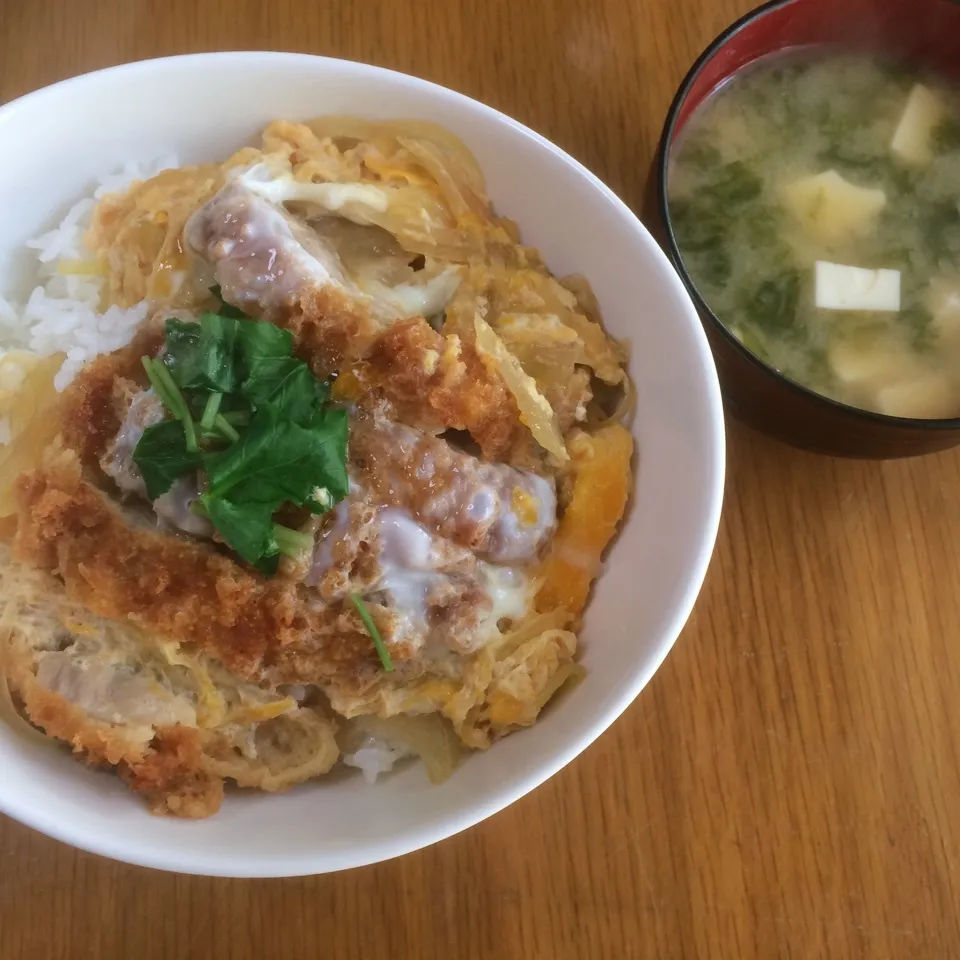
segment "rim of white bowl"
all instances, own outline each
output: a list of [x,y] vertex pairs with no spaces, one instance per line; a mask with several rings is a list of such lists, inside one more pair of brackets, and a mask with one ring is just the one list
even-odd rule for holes
[[12,805],[0,790],[0,811],[32,829],[82,850],[138,866],[196,875],[242,878],[292,877],[339,871],[390,860],[438,843],[491,817],[527,795],[574,760],[625,712],[663,663],[690,616],[708,570],[718,532],[724,490],[726,445],[721,393],[712,353],[689,293],[662,250],[633,211],[596,175],[552,142],[516,120],[486,104],[444,86],[400,72],[352,60],[299,53],[251,50],[185,54],[129,62],[77,75],[33,91],[0,106],[0,124],[12,113],[57,95],[64,87],[80,88],[100,82],[105,75],[129,75],[165,67],[198,62],[249,60],[252,66],[282,61],[325,62],[345,71],[377,76],[395,85],[422,90],[507,125],[562,160],[588,182],[651,244],[653,255],[661,258],[668,277],[685,306],[704,377],[714,444],[710,466],[711,479],[704,530],[686,588],[653,655],[631,685],[605,707],[599,720],[531,770],[528,776],[484,802],[450,814],[425,827],[408,831],[391,842],[380,841],[376,849],[358,848],[356,854],[319,854],[316,858],[331,862],[313,863],[309,854],[272,861],[268,869],[262,862],[246,865],[238,859],[205,863],[206,854],[175,849],[129,849],[110,837],[74,831],[70,824],[45,815],[43,810]]

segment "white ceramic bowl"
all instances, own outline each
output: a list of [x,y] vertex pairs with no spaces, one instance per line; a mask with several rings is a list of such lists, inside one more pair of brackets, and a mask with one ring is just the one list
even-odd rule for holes
[[582,660],[588,676],[533,728],[511,736],[486,753],[474,755],[442,786],[430,786],[422,769],[413,765],[369,788],[357,774],[317,781],[281,795],[230,793],[216,817],[196,822],[154,817],[114,776],[89,770],[61,751],[35,746],[0,724],[0,810],[51,836],[112,858],[175,871],[222,876],[289,876],[338,870],[391,858],[441,840],[499,811],[550,777],[580,753],[627,708],[666,657],[691,610],[706,571],[718,527],[724,472],[724,435],[720,395],[711,354],[692,303],[658,246],[628,208],[592,174],[548,141],[500,113],[437,85],[362,64],[280,53],[224,53],[141,62],[93,73],[49,87],[0,108],[0,291],[16,284],[22,242],[54,224],[99,174],[111,173],[126,159],[149,160],[175,150],[182,163],[225,157],[275,117],[295,119],[325,114],[353,114],[371,118],[420,118],[440,123],[462,137],[482,164],[496,209],[518,222],[526,242],[537,245],[555,274],[584,273],[594,285],[610,332],[633,342],[631,372],[640,393],[634,433],[640,450],[632,510],[597,587],[582,636]]

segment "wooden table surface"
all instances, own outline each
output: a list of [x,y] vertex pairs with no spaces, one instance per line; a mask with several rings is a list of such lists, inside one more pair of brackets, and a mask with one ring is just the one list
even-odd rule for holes
[[[528,798],[469,832],[394,862],[333,876],[275,881],[232,881],[165,875],[81,854],[0,817],[0,958],[89,958],[457,958],[952,958],[960,957],[960,708],[954,706],[960,684],[960,453],[880,464],[835,461],[794,451],[730,425],[727,499],[715,558],[693,617],[666,663],[627,714],[579,759]],[[510,113],[569,150],[639,210],[647,167],[672,93],[693,58],[720,29],[751,5],[747,0],[202,0],[0,0],[0,100],[75,74],[137,58],[215,49],[286,49],[365,60],[440,82]]]

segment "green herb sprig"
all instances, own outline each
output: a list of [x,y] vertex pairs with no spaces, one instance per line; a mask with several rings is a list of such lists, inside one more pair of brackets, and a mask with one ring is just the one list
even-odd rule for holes
[[329,385],[315,378],[305,363],[292,355],[292,334],[268,323],[251,320],[232,307],[215,313],[204,313],[196,323],[171,318],[166,321],[165,348],[161,357],[141,359],[148,379],[172,418],[146,428],[132,455],[152,500],[166,493],[179,477],[200,469],[207,475],[207,488],[194,507],[209,519],[220,538],[247,562],[267,573],[276,572],[280,554],[297,555],[311,546],[312,537],[274,522],[274,514],[286,503],[319,514],[327,511],[348,493],[346,458],[348,425],[346,411],[328,406]]
[[350,598],[366,628],[370,635],[385,672],[392,672],[394,668],[391,657],[381,636],[378,628],[366,604],[358,594],[351,593]]

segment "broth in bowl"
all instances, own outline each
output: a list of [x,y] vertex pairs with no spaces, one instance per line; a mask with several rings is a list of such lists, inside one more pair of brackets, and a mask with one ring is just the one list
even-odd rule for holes
[[829,398],[866,410],[913,419],[960,416],[960,136],[960,92],[936,76],[918,74],[898,63],[862,54],[808,50],[769,56],[723,85],[693,113],[671,158],[667,189],[674,236],[686,269],[711,311],[751,352],[789,378]]

